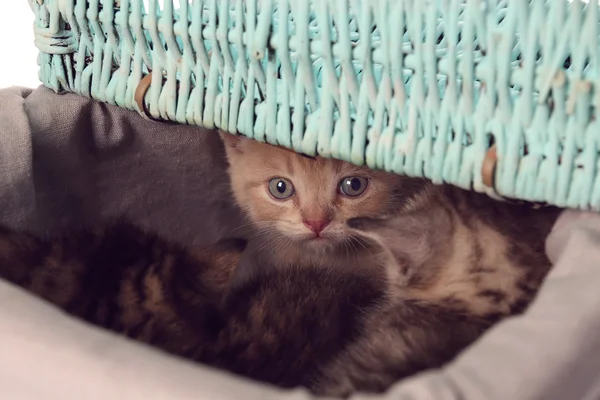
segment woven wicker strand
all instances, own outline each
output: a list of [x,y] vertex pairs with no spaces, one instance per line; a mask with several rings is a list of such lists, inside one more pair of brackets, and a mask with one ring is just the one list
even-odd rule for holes
[[[56,91],[68,91],[141,112],[151,118],[220,129],[308,154],[335,158],[411,176],[421,176],[493,195],[587,210],[600,210],[598,98],[600,80],[598,1],[528,0],[183,0],[179,1],[135,0],[29,0],[36,16],[35,29],[42,83]],[[134,97],[141,80],[151,74],[141,110]]]

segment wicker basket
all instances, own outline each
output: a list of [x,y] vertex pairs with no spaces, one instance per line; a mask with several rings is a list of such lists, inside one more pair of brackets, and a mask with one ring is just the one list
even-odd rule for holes
[[496,1],[474,0],[203,0],[159,1],[123,0],[29,0],[36,15],[35,29],[42,83],[57,91],[68,91],[141,112],[151,118],[218,128],[312,155],[317,154],[412,176],[422,176],[492,195],[582,209],[600,210],[600,177],[597,173],[600,131],[596,117],[600,104],[596,87],[600,78],[598,2],[525,0]]

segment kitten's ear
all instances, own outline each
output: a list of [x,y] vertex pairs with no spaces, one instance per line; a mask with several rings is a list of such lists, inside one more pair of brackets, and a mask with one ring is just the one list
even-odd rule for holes
[[219,134],[223,142],[226,152],[227,156],[230,157],[234,154],[243,154],[243,141],[246,139],[240,135],[236,135],[225,132],[220,130]]

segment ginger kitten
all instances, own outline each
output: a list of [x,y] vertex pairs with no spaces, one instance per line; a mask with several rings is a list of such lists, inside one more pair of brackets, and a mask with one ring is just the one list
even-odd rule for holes
[[377,217],[394,213],[405,201],[423,188],[425,182],[420,179],[410,178],[357,166],[338,160],[305,156],[280,147],[221,132],[228,160],[232,191],[237,205],[244,211],[255,231],[255,240],[249,245],[260,259],[268,261],[281,267],[288,265],[360,265],[365,257],[370,258],[372,254],[372,247],[346,227],[346,221],[355,217]]

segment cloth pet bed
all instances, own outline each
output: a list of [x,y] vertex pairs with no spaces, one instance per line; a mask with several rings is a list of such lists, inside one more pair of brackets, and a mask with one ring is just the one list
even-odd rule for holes
[[[7,205],[0,216],[9,224],[45,232],[75,223],[94,223],[119,212],[169,237],[187,243],[198,243],[227,234],[238,218],[224,202],[222,151],[217,136],[187,125],[214,127],[309,154],[318,154],[485,192],[494,197],[533,201],[596,211],[600,208],[597,178],[597,134],[595,77],[598,71],[598,4],[560,1],[311,1],[223,1],[91,0],[87,1],[29,0],[36,17],[35,27],[42,83],[62,96],[44,89],[4,91],[2,114],[2,169],[0,201]],[[536,301],[527,314],[501,322],[448,366],[401,382],[382,398],[481,399],[589,399],[599,397],[598,295],[595,290],[599,216],[566,212],[548,242],[555,267]],[[70,319],[4,283],[9,300],[2,312],[6,315],[6,353],[21,363],[2,363],[3,379],[19,399],[34,395],[82,398],[203,398],[310,398],[303,391],[281,392],[174,359]],[[39,386],[23,384],[26,371],[39,375]],[[78,386],[66,386],[72,371],[80,371]],[[54,356],[59,349],[74,358]],[[39,315],[54,315],[50,324]],[[32,370],[36,359],[46,362]],[[133,378],[137,366],[142,376]]]
[[[58,95],[42,87],[35,90],[16,88],[0,90],[0,221],[11,226],[46,233],[74,224],[98,222],[113,215],[126,214],[135,221],[188,244],[208,242],[214,236],[226,236],[239,222],[222,200],[223,161],[219,135],[193,127],[175,126],[145,120],[139,114],[70,94]],[[501,322],[444,369],[424,373],[399,383],[380,399],[457,400],[505,399],[590,400],[600,397],[600,291],[596,290],[600,272],[600,215],[567,210],[560,218],[546,245],[554,266],[538,297],[526,314]],[[75,319],[7,282],[0,281],[0,390],[3,398],[18,400],[174,399],[217,400],[243,399],[306,400],[312,399],[305,391],[280,391],[179,359]],[[374,398],[355,395],[355,399]]]

